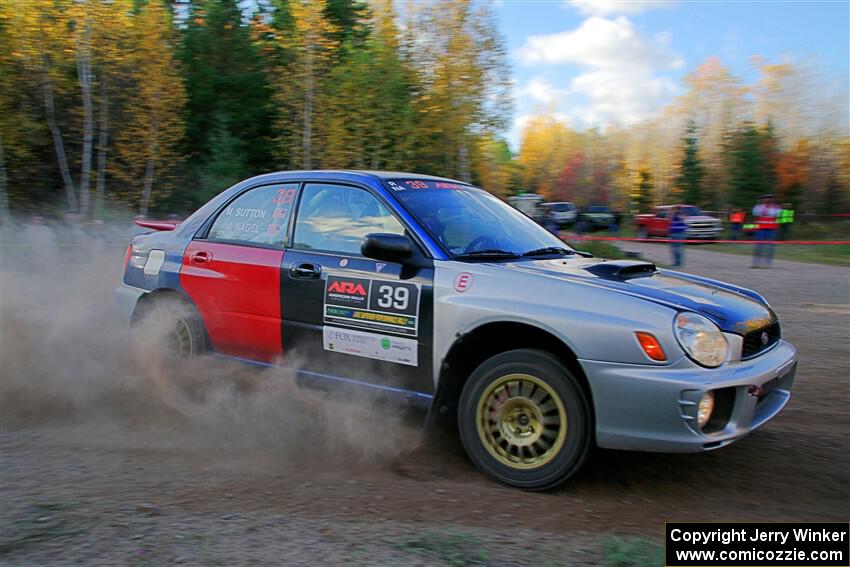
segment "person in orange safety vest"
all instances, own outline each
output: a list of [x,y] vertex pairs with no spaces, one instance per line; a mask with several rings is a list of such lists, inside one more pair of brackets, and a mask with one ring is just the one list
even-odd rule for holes
[[730,240],[737,240],[741,233],[742,227],[746,217],[745,213],[742,209],[738,208],[731,212],[729,216],[730,228],[731,228],[730,235]]

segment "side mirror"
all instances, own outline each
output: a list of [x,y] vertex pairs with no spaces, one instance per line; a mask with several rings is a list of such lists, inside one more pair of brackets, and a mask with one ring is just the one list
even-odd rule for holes
[[381,233],[372,233],[365,236],[361,245],[361,253],[365,256],[372,259],[397,263],[403,263],[412,257],[413,253],[413,244],[407,236],[401,235]]

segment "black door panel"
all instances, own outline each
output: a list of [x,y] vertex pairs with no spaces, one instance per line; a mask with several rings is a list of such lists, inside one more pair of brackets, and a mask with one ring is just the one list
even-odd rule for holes
[[[375,384],[430,394],[433,390],[432,342],[433,269],[427,268],[412,271],[397,264],[382,263],[360,257],[349,257],[320,253],[291,250],[286,252],[282,268],[281,302],[282,314],[282,338],[288,358],[303,369]],[[295,269],[306,264],[318,267],[319,277],[303,278]]]

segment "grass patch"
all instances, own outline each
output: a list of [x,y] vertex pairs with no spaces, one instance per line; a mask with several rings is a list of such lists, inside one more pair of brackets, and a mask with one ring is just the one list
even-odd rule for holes
[[27,515],[11,524],[7,529],[3,529],[3,534],[0,538],[0,556],[26,546],[56,539],[74,537],[84,531],[68,512],[72,505],[64,503],[47,503],[33,506]]
[[403,548],[424,556],[438,560],[452,566],[460,567],[472,565],[486,565],[489,560],[489,554],[483,548],[479,539],[473,534],[461,532],[451,533],[442,533],[426,532],[418,535],[402,539],[398,544]]
[[664,565],[664,552],[663,547],[645,539],[633,537],[631,538],[609,537],[603,545],[604,563],[605,567],[659,567]]
[[[781,244],[774,247],[774,259],[843,266],[850,266],[850,245],[801,245]],[[698,249],[741,255],[753,255],[753,245],[733,244],[701,244]]]
[[606,241],[581,241],[567,242],[578,250],[591,253],[594,257],[608,259],[624,259],[629,258],[625,251],[611,243]]

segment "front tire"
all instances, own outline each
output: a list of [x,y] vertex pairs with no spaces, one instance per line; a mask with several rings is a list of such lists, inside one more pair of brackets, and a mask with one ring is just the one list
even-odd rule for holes
[[561,361],[547,352],[530,349],[520,349],[499,354],[485,361],[472,374],[463,389],[458,408],[458,426],[462,442],[473,463],[485,474],[504,483],[524,489],[541,490],[556,486],[574,474],[584,463],[591,444],[592,430],[589,406],[585,396],[575,377]]

